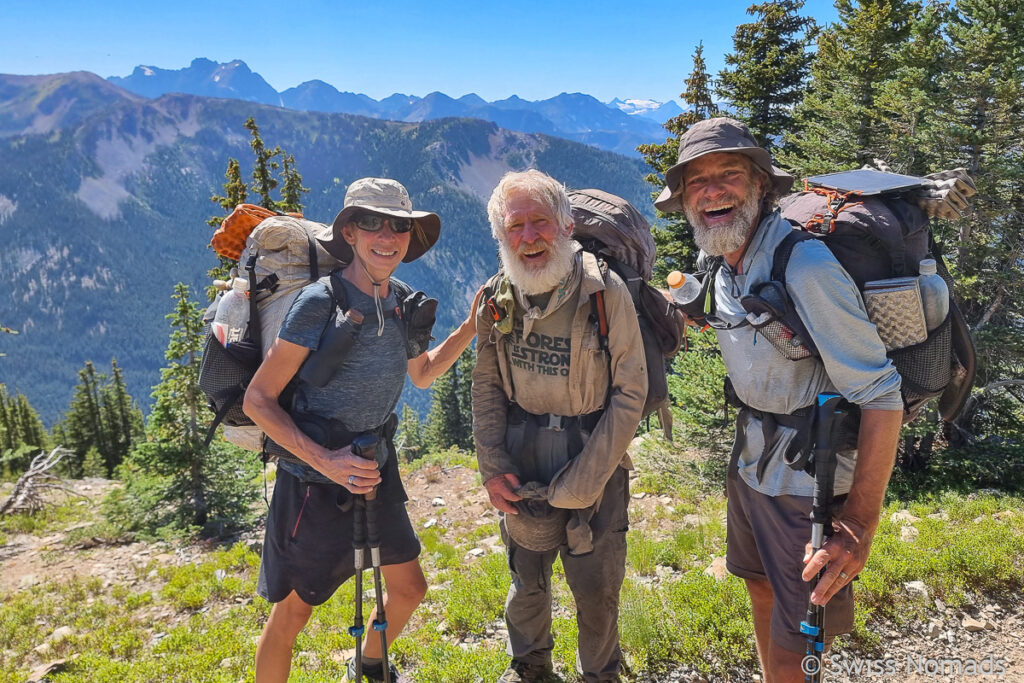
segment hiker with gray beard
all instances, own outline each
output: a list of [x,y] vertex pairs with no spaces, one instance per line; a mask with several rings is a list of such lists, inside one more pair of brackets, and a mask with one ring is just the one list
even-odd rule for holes
[[[586,681],[619,681],[621,661],[617,624],[619,594],[625,570],[629,461],[626,451],[641,419],[648,384],[636,312],[625,283],[611,271],[603,278],[596,258],[572,240],[573,220],[565,187],[544,173],[533,170],[504,175],[489,200],[488,213],[503,269],[485,287],[486,302],[477,311],[478,344],[472,391],[474,434],[481,477],[492,505],[501,512],[500,528],[513,578],[505,605],[511,660],[499,683],[532,683],[546,680],[552,674],[551,585],[552,564],[559,554],[577,607],[578,638],[577,667]],[[609,329],[607,350],[603,349],[591,313],[591,294],[602,291]]]
[[[865,310],[855,282],[821,241],[810,239],[796,244],[785,272],[786,291],[821,356],[790,361],[748,324],[742,299],[770,280],[775,249],[794,228],[772,208],[775,198],[790,191],[793,178],[772,165],[768,152],[759,146],[744,124],[729,118],[716,118],[695,123],[680,139],[678,162],[665,173],[666,187],[654,205],[663,212],[684,212],[703,255],[724,259],[712,283],[714,307],[704,320],[715,329],[739,411],[727,480],[727,565],[730,572],[744,579],[751,598],[758,655],[766,682],[803,681],[807,636],[799,630],[810,601],[825,606],[825,641],[851,630],[853,623],[852,581],[866,564],[894,460],[903,411],[899,376]],[[784,459],[801,430],[798,425],[821,393],[838,393],[861,411],[855,450],[839,451],[834,483],[833,533],[812,557],[810,551],[813,476],[787,465]],[[824,566],[824,575],[818,584],[809,583]]]

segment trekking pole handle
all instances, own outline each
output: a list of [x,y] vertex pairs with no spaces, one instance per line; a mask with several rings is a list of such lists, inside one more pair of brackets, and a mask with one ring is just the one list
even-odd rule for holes
[[[377,451],[380,439],[375,433],[363,433],[354,438],[350,446],[352,453],[357,456],[367,460],[375,460],[378,464],[378,470],[382,463],[377,456]],[[364,495],[366,500],[374,500],[376,497],[376,486],[372,491]]]
[[[836,443],[835,438],[838,419],[845,415],[845,411],[839,410],[839,406],[843,399],[842,395],[830,393],[822,393],[817,396],[816,407],[814,457],[814,470],[815,476],[814,499],[811,517],[814,535],[831,534],[831,512],[836,464]],[[812,546],[816,549],[821,547],[823,539],[812,537]]]

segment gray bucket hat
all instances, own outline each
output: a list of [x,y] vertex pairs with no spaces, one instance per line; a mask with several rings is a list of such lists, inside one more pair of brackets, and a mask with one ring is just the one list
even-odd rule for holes
[[330,239],[318,239],[324,248],[336,258],[345,263],[351,263],[353,256],[351,246],[345,241],[341,230],[357,213],[364,212],[414,219],[409,249],[402,261],[407,263],[419,258],[437,242],[442,227],[438,214],[424,211],[414,211],[409,194],[405,187],[396,180],[370,177],[354,181],[347,190],[343,208],[337,215],[332,225],[332,235]]
[[665,172],[666,187],[654,203],[656,208],[665,213],[683,211],[681,174],[686,164],[707,154],[722,152],[744,154],[772,178],[774,194],[780,195],[788,193],[791,189],[794,177],[772,165],[770,154],[758,144],[745,124],[727,116],[699,121],[692,126],[679,138],[678,162]]
[[514,503],[520,514],[506,514],[504,518],[506,530],[514,542],[521,547],[534,552],[546,552],[554,549],[567,542],[566,529],[570,516],[570,510],[552,507],[546,500],[536,499],[526,499]]

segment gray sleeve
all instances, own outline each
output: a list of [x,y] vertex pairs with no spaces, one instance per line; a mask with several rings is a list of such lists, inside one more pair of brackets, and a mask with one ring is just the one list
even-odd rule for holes
[[793,300],[799,315],[820,353],[827,375],[840,393],[849,401],[866,409],[902,410],[903,404],[900,392],[901,378],[889,358],[873,324],[869,321],[857,286],[825,245],[815,240],[805,240],[794,247],[787,271],[787,289]]
[[298,295],[287,313],[277,337],[283,340],[314,350],[318,348],[321,336],[332,312],[333,299],[324,284],[317,282],[305,286]]

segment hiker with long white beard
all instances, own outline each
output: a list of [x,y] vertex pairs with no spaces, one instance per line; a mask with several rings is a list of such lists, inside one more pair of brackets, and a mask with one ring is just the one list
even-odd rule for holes
[[[578,630],[578,667],[585,681],[618,681],[622,660],[617,627],[619,594],[625,570],[629,462],[626,450],[640,421],[647,391],[644,352],[635,310],[625,283],[611,271],[603,277],[596,258],[572,240],[573,222],[569,199],[563,186],[547,175],[534,170],[504,175],[487,204],[492,233],[498,243],[502,271],[488,282],[476,322],[480,333],[472,392],[474,430],[480,474],[492,505],[502,513],[500,528],[512,576],[505,612],[511,661],[500,683],[537,683],[552,674],[551,585],[552,564],[559,555],[576,602]],[[591,294],[602,292],[608,325],[606,349],[591,318]]]
[[[392,643],[428,590],[419,561],[420,545],[405,508],[407,495],[400,479],[393,440],[397,420],[393,413],[407,376],[422,389],[451,367],[476,334],[472,314],[440,344],[427,352],[436,303],[391,277],[399,265],[419,258],[438,241],[441,225],[437,214],[414,210],[406,188],[391,179],[362,178],[348,187],[344,207],[333,223],[331,239],[320,240],[325,249],[347,266],[304,288],[294,302],[273,345],[245,394],[244,410],[268,436],[268,453],[278,458],[278,473],[268,518],[258,585],[260,595],[274,604],[256,650],[256,682],[285,681],[289,673],[293,645],[314,607],[327,601],[343,582],[356,575],[357,587],[370,553],[380,600],[380,573],[388,589],[385,599],[364,623],[355,623],[349,633],[366,640],[348,666],[348,681],[401,681],[396,670],[387,663],[384,641]],[[367,537],[359,541],[360,515],[365,515]],[[286,389],[293,393],[287,408],[278,401]],[[364,544],[358,563],[353,544]],[[363,458],[371,445],[377,459]]]

